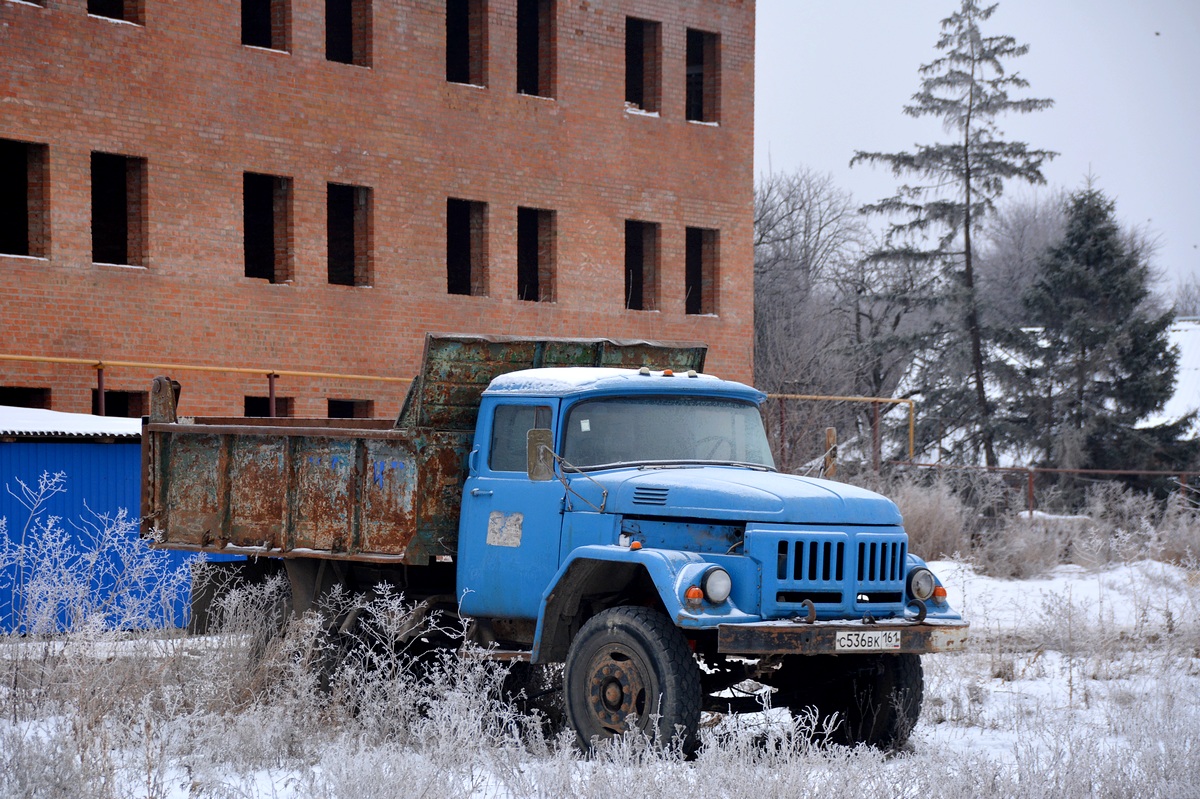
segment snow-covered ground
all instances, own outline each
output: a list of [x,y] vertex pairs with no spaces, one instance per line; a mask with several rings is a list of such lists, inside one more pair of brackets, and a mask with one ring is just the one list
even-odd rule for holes
[[[304,653],[288,652],[271,667],[278,684],[253,698],[230,690],[245,673],[234,637],[180,640],[177,652],[111,649],[109,670],[90,645],[60,673],[71,701],[54,712],[11,721],[29,705],[14,702],[7,671],[0,695],[0,795],[39,796],[270,797],[655,797],[688,794],[718,797],[868,796],[923,797],[1200,796],[1200,572],[1144,561],[1090,570],[1064,565],[1042,578],[1022,581],[996,580],[954,561],[931,564],[974,626],[969,652],[925,657],[926,688],[923,716],[903,752],[815,747],[786,710],[710,719],[705,745],[695,762],[658,754],[635,741],[624,741],[587,760],[563,739],[545,741],[502,708],[481,698],[488,675],[472,668],[435,687],[415,714],[410,696],[382,695],[349,711],[333,697],[296,689]],[[0,666],[31,659],[10,639]]]

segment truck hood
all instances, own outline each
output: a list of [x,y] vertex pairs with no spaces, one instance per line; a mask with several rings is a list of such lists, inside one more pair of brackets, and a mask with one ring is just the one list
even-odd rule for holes
[[[901,516],[895,504],[881,495],[839,482],[730,466],[683,466],[662,468],[621,469],[587,475],[608,490],[607,511],[625,515],[649,517],[679,517],[740,522],[769,522],[793,524],[895,525],[901,524]],[[587,477],[574,477],[571,487],[589,496]]]

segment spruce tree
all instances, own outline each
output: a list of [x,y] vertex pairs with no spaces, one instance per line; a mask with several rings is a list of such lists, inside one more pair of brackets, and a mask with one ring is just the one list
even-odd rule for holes
[[[996,119],[1008,113],[1029,113],[1051,107],[1053,100],[1011,97],[1010,92],[1027,88],[1028,81],[1006,69],[1005,61],[1025,54],[1029,48],[1009,36],[984,36],[979,25],[991,17],[998,5],[980,6],[977,0],[961,0],[961,8],[941,22],[942,33],[936,46],[944,54],[920,68],[921,87],[903,111],[912,117],[940,117],[947,132],[955,136],[951,141],[918,146],[912,153],[857,152],[850,163],[876,163],[888,166],[897,177],[912,176],[918,181],[900,186],[895,196],[864,207],[864,211],[902,217],[891,224],[886,248],[875,255],[880,259],[924,259],[931,269],[943,270],[940,298],[946,311],[929,331],[945,355],[927,360],[919,389],[938,416],[963,429],[991,466],[996,465],[994,408],[986,390],[986,336],[980,316],[976,286],[973,239],[982,220],[1002,192],[1005,182],[1013,178],[1042,185],[1042,164],[1057,154],[1005,139]],[[954,375],[954,364],[966,370]]]
[[1041,465],[1063,468],[1136,469],[1182,469],[1195,457],[1196,442],[1181,441],[1191,423],[1191,417],[1163,425],[1138,427],[1138,422],[1162,408],[1174,391],[1178,354],[1167,339],[1173,312],[1155,312],[1150,303],[1150,270],[1142,254],[1129,246],[1116,221],[1114,203],[1090,183],[1069,198],[1064,238],[1049,250],[1040,263],[1040,276],[1023,297],[1033,328],[1022,333],[1018,349],[1023,366],[1012,399],[1013,430],[1027,430],[1024,443],[1033,448]]

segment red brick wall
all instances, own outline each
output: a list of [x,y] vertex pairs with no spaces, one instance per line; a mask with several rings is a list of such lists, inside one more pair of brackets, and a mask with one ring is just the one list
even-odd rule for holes
[[[0,137],[48,145],[49,243],[47,258],[0,257],[0,353],[400,376],[414,374],[426,331],[700,341],[710,345],[708,372],[752,380],[752,240],[753,0],[557,0],[555,99],[516,94],[516,0],[488,0],[488,88],[446,83],[443,3],[374,0],[370,69],[324,60],[324,0],[291,0],[291,53],[241,46],[238,0],[145,0],[141,26],[86,15],[86,0],[44,0],[44,5],[0,0]],[[93,150],[146,159],[144,269],[94,265],[91,257],[89,159]],[[244,171],[292,178],[293,280],[281,286],[243,277],[242,189]],[[372,188],[374,277],[370,288],[328,285],[326,267],[326,185],[329,181]],[[455,296],[446,292],[445,219],[447,196],[488,202],[489,297]],[[624,16],[662,21],[662,116],[627,114],[624,105]],[[554,210],[557,230],[554,303],[517,301],[516,207]],[[684,121],[685,30],[688,26],[720,34],[720,126]],[[660,311],[623,309],[624,220],[660,223]],[[684,314],[684,228],[720,230],[719,316]],[[326,398],[371,398],[380,417],[398,413],[403,385],[280,378],[278,393],[295,398],[296,415],[324,415]],[[76,366],[36,366],[0,361],[0,385],[50,386],[55,410],[88,412],[95,370]],[[263,377],[175,372],[183,383],[182,414],[241,414],[243,395],[266,395]],[[155,370],[109,369],[106,388],[145,391]]]

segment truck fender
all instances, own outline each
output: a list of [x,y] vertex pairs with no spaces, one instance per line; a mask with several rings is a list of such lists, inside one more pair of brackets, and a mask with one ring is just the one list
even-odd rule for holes
[[564,562],[543,594],[531,656],[532,663],[560,662],[565,660],[573,634],[585,620],[579,617],[581,600],[588,595],[610,593],[630,584],[640,575],[646,575],[653,585],[668,617],[674,619],[683,608],[676,587],[680,573],[702,567],[707,562],[697,554],[671,550],[631,549],[619,546],[591,545],[576,548]]

